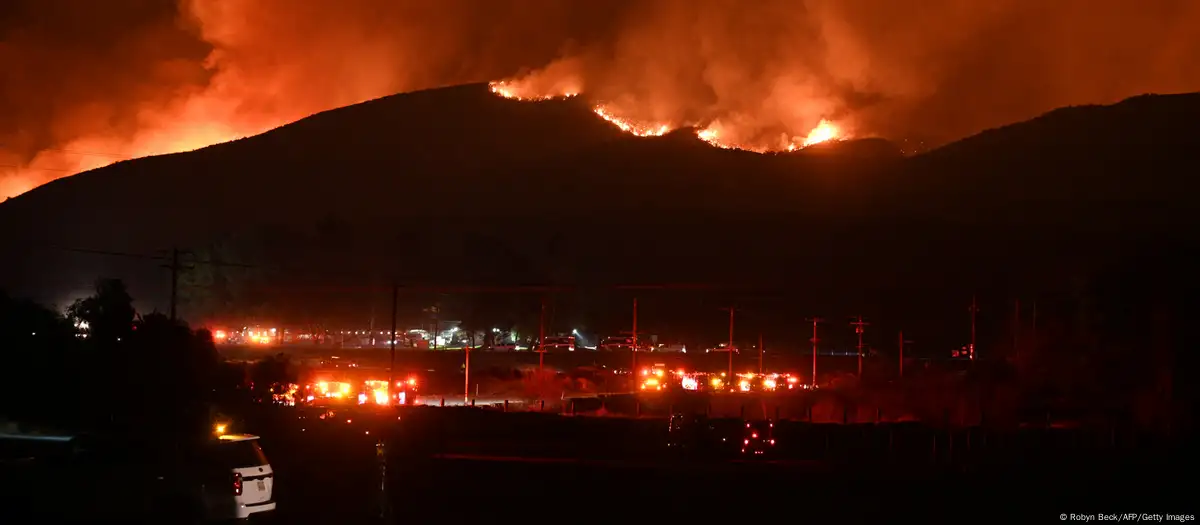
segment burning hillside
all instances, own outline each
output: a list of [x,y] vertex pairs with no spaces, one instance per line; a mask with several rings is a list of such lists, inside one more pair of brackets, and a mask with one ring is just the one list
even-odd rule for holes
[[533,71],[491,86],[501,96],[532,100],[576,96],[586,98],[599,117],[632,134],[649,137],[687,128],[714,146],[764,152],[797,150],[819,142],[855,137],[921,138],[928,148],[1066,105],[1113,102],[1138,94],[1192,91],[1200,82],[1200,1],[1157,0],[1152,9],[1126,0],[997,0],[982,7],[962,0],[927,0],[919,6],[888,0],[759,0],[754,2],[647,0],[568,2],[552,0],[351,0],[336,3],[314,0],[106,0],[100,3],[63,0],[8,0],[0,3],[0,70],[0,127],[0,197],[16,195],[53,179],[127,158],[189,150],[269,130],[319,112],[393,94],[512,77],[516,71]]
[[802,137],[798,136],[789,136],[785,134],[780,137],[780,141],[766,145],[729,142],[723,138],[730,134],[718,123],[713,123],[697,132],[698,138],[716,147],[728,149],[741,149],[761,153],[776,151],[784,151],[789,152],[827,142],[845,140],[851,137],[843,133],[839,126],[823,119],[808,134]]
[[[592,104],[593,113],[622,131],[637,137],[658,137],[680,128],[693,128],[699,139],[715,147],[726,149],[738,149],[760,153],[777,152],[790,152],[817,144],[851,138],[840,126],[823,118],[810,130],[803,134],[793,134],[785,130],[774,136],[755,135],[737,127],[737,121],[726,116],[703,121],[690,121],[678,123],[624,116],[624,112],[614,109],[610,103],[598,102]],[[491,92],[501,97],[519,101],[534,102],[570,98],[581,95],[582,81],[567,72],[560,76],[553,76],[554,68],[513,79],[494,81],[489,84]]]
[[518,86],[506,81],[497,81],[489,84],[489,87],[492,92],[502,97],[522,101],[541,101],[565,98],[569,98],[579,95],[578,91],[569,88],[547,94],[531,95],[524,95],[525,91]]
[[620,117],[612,113],[605,105],[601,104],[594,107],[593,112],[598,116],[612,124],[627,133],[640,137],[648,137],[661,136],[673,130],[673,126],[663,123],[640,123]]

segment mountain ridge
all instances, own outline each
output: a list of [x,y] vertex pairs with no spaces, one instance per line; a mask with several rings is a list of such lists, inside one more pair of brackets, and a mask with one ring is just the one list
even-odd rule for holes
[[[194,151],[128,161],[53,182],[0,205],[0,233],[8,252],[25,255],[0,263],[4,287],[34,294],[40,287],[78,289],[98,275],[131,276],[161,299],[161,276],[144,263],[27,249],[37,244],[149,254],[173,247],[212,247],[241,262],[280,268],[295,260],[330,271],[434,282],[604,281],[606,274],[654,282],[681,272],[696,280],[759,280],[789,286],[817,286],[816,279],[856,286],[851,274],[875,271],[882,283],[912,273],[910,287],[920,287],[954,274],[952,287],[967,289],[990,275],[1033,282],[1031,261],[1039,261],[1048,276],[1094,256],[1097,263],[1128,244],[1158,237],[1186,236],[1192,199],[1186,175],[1170,165],[1196,163],[1200,94],[1137,97],[1112,105],[1060,109],[1023,123],[987,131],[908,159],[890,153],[896,145],[872,140],[827,145],[790,154],[760,154],[712,147],[680,131],[656,138],[634,138],[594,115],[582,99],[523,103],[493,96],[484,85],[474,84],[391,96],[320,113],[268,132]],[[270,277],[281,283],[303,279],[282,269]],[[634,262],[621,253],[647,254]],[[1023,259],[1006,258],[1015,251],[1027,254]],[[1051,178],[1072,167],[1061,182]]]

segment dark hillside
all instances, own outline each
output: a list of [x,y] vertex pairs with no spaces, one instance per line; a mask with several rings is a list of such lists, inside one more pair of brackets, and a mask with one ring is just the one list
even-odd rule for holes
[[165,306],[167,278],[155,261],[79,254],[46,248],[56,246],[151,254],[176,246],[197,251],[197,257],[249,263],[258,268],[230,278],[261,290],[254,300],[264,311],[304,316],[323,309],[349,312],[361,306],[361,298],[335,297],[316,301],[301,291],[311,286],[368,286],[391,282],[505,285],[545,283],[603,285],[621,282],[697,282],[736,288],[775,289],[795,311],[916,303],[956,304],[973,291],[1011,288],[1058,289],[1073,275],[1088,275],[1139,249],[1167,240],[1186,246],[1196,235],[1194,170],[1200,151],[1200,95],[1144,96],[1110,106],[1066,108],[906,159],[887,141],[869,140],[832,144],[784,156],[715,149],[682,131],[650,140],[624,135],[576,100],[530,103],[498,99],[480,84],[398,95],[323,113],[261,135],[192,152],[129,161],[60,180],[0,204],[0,237],[4,245],[0,287],[62,305],[98,275],[123,276],[149,305]]

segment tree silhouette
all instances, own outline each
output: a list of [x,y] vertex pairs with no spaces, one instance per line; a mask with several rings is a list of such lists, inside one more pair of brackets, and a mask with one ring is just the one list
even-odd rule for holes
[[249,374],[253,395],[258,401],[270,401],[274,392],[279,392],[289,384],[298,382],[298,371],[288,357],[281,353],[266,357],[255,362],[249,369]]
[[206,433],[210,423],[208,404],[211,400],[211,385],[214,380],[219,360],[210,335],[206,330],[193,331],[184,323],[172,320],[161,314],[149,314],[137,321],[128,339],[123,340],[116,352],[107,353],[102,368],[113,385],[112,389],[121,396],[121,407],[111,419],[134,428],[154,425],[165,432]]
[[72,304],[66,317],[26,301],[16,301],[0,294],[0,337],[15,350],[5,356],[18,372],[0,383],[0,408],[4,417],[76,431],[157,432],[200,438],[208,435],[213,387],[220,363],[210,334],[205,330],[193,331],[185,324],[157,313],[137,318],[132,299],[121,280],[103,279],[97,282],[95,294]]
[[469,346],[475,347],[483,343],[483,339],[488,336],[482,334],[490,331],[483,317],[478,298],[473,296],[464,298],[455,310],[459,312],[460,321],[459,330],[463,332]]
[[86,323],[89,343],[99,346],[111,347],[129,335],[133,328],[135,310],[132,304],[133,300],[122,281],[113,279],[99,279],[95,286],[95,295],[75,301],[68,309],[68,315],[78,323]]
[[11,371],[0,383],[0,416],[23,422],[61,427],[64,420],[78,419],[78,405],[73,387],[82,377],[82,369],[74,365],[78,347],[73,327],[67,320],[57,313],[27,300],[14,299],[0,291],[0,341],[4,341],[4,369]]

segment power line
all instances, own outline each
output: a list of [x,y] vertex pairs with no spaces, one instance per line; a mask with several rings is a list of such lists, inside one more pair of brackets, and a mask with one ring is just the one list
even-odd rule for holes
[[152,260],[167,260],[168,258],[161,255],[154,255],[140,254],[125,252],[79,248],[52,246],[39,246],[44,248],[53,249],[64,251],[97,255],[116,256],[120,257],[133,258]]
[[[592,286],[534,285],[511,285],[491,286],[451,284],[435,285],[398,284],[400,289],[408,294],[417,293],[557,293],[572,292],[590,288],[601,288],[628,291],[660,290],[665,291],[708,291],[723,288],[715,285],[698,283],[656,283],[654,284],[623,284]],[[35,248],[93,255],[119,257],[171,263],[172,256],[160,254],[149,254],[41,244],[34,244],[29,246]],[[382,290],[386,287],[372,286],[364,286],[319,285],[306,287],[314,291],[347,292],[368,292]],[[265,268],[259,265],[204,259],[188,259],[184,261],[189,264],[254,269]]]
[[73,173],[79,171],[74,169],[66,169],[44,168],[36,168],[16,165],[6,164],[0,164],[0,168],[9,168],[32,171],[48,171],[69,173]]
[[[575,286],[525,285],[507,286],[431,285],[429,286],[401,286],[407,291],[443,291],[448,293],[457,292],[498,292],[519,291],[542,292],[563,292],[576,290],[582,287]],[[70,252],[161,261],[170,260],[168,256],[86,248],[72,247],[34,243],[30,247]],[[651,291],[655,290],[674,291],[688,290],[705,291],[719,288],[713,285],[702,283],[656,283],[654,284],[622,284],[610,286],[615,289],[630,291]],[[262,268],[258,265],[214,260],[188,259],[187,263],[247,268]],[[381,288],[369,286],[362,290]]]
[[[657,291],[670,292],[701,292],[728,291],[757,292],[768,291],[779,293],[781,288],[733,282],[701,283],[687,282],[635,283],[607,283],[550,285],[534,284],[484,285],[453,283],[437,284],[408,283],[396,283],[405,294],[426,293],[464,294],[469,293],[568,293],[596,289],[613,290],[629,292]],[[27,243],[26,247],[31,248],[95,255],[168,262],[172,258],[164,254],[149,254],[56,245],[43,243]],[[316,268],[255,264],[209,259],[197,259],[193,256],[181,261],[188,264],[251,269],[269,269],[282,271],[309,272],[313,275],[344,276],[341,272],[326,272]],[[323,291],[334,292],[368,292],[389,291],[391,286],[361,285],[294,285],[286,288],[305,288],[315,292]],[[739,307],[738,311],[746,311]]]
[[[81,156],[100,157],[120,161],[129,160],[135,158],[128,155],[124,155],[112,153],[92,152],[87,152],[74,150],[53,148],[40,148],[36,152],[54,152]],[[10,164],[0,164],[0,168],[8,168],[20,170],[47,172],[76,173],[86,171],[94,168],[77,168],[73,169],[55,168],[43,168]],[[0,144],[0,148],[8,147],[4,144]]]
[[174,322],[177,318],[178,290],[178,281],[179,275],[182,270],[190,270],[195,267],[182,265],[180,261],[180,256],[182,252],[174,247],[171,251],[170,263],[160,266],[171,270],[170,309],[170,319]]
[[[398,284],[401,290],[408,294],[417,293],[558,293],[572,292],[590,288],[600,288],[630,291],[660,290],[665,291],[708,291],[722,288],[709,284],[687,283],[658,283],[654,284],[619,284],[602,286],[525,285],[489,286],[452,284],[436,285]],[[173,257],[161,254],[146,254],[120,251],[61,246],[46,244],[33,244],[29,247],[43,249],[86,254],[165,262],[170,263]],[[344,292],[369,292],[382,290],[386,287],[368,286],[315,285],[305,287],[315,291]],[[189,258],[183,262],[194,265],[256,269],[265,268],[260,265],[206,259],[205,260]]]
[[[36,247],[69,252],[130,258],[137,259],[161,261],[170,261],[173,257],[164,255],[155,255],[116,251],[46,245],[34,245]],[[192,264],[197,264],[215,266],[221,266],[247,268],[258,268],[258,266],[249,264],[211,260],[190,259],[185,262]]]
[[[49,151],[71,154],[77,155],[107,157],[111,158],[128,159],[132,157],[125,155],[112,153],[90,152],[86,152],[75,150],[56,148],[37,148],[35,152],[39,153]],[[16,148],[6,144],[0,143],[0,148],[16,149]]]

